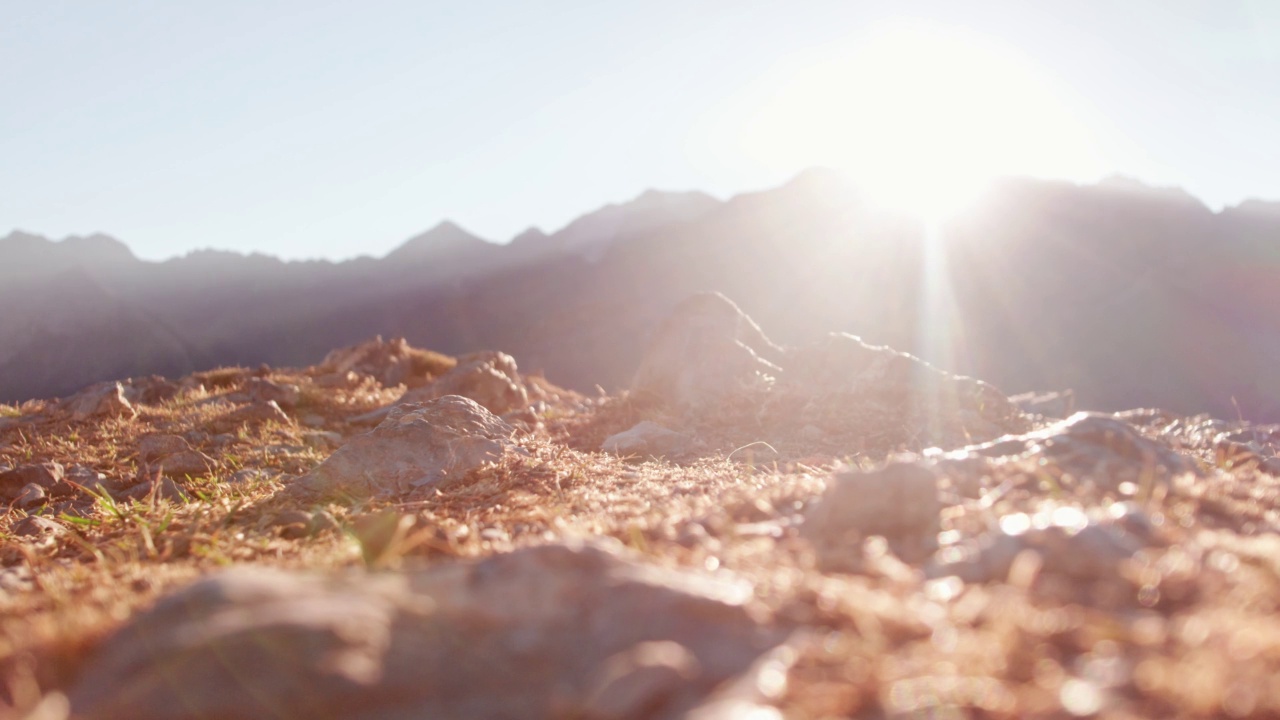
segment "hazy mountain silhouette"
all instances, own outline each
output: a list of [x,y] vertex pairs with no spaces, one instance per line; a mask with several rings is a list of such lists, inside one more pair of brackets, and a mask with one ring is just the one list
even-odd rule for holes
[[533,227],[505,246],[487,242],[448,221],[406,242],[387,256],[342,262],[285,262],[265,256],[203,251],[161,263],[139,262],[121,243],[102,235],[53,242],[21,232],[0,240],[0,398],[11,400],[65,393],[97,379],[153,373],[175,374],[217,364],[312,364],[331,349],[381,333],[450,353],[498,347],[559,383],[581,388],[625,385],[656,322],[691,291],[718,290],[734,299],[778,341],[798,344],[834,327],[916,353],[945,368],[985,378],[1009,393],[1073,387],[1082,406],[1106,409],[1156,404],[1180,412],[1199,412],[1280,420],[1280,376],[1273,368],[1280,351],[1280,202],[1250,201],[1216,214],[1184,191],[1116,177],[1091,186],[1025,179],[1001,180],[975,207],[931,236],[918,221],[872,207],[837,174],[815,169],[778,188],[721,201],[700,193],[647,192],[630,202],[601,208],[548,235]]

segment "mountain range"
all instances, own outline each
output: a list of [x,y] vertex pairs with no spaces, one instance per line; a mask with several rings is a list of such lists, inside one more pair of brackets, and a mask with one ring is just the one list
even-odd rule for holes
[[720,200],[705,194],[648,191],[630,202],[605,206],[548,235],[533,227],[505,245],[488,242],[447,221],[411,239],[383,258],[289,263],[267,256],[204,250],[163,262],[140,261],[118,240],[99,234],[54,241],[19,231],[0,239],[0,401],[67,394],[97,380],[152,374],[175,376],[218,365],[302,365],[317,362],[328,350],[382,334],[451,354],[495,347],[513,353],[524,370],[542,370],[553,382],[579,389],[624,387],[658,321],[693,291],[718,290],[733,299],[777,341],[802,344],[833,328],[919,355],[939,367],[985,379],[1008,393],[1071,388],[1079,407],[1106,410],[1155,405],[1175,412],[1280,421],[1280,202],[1250,201],[1216,212],[1185,192],[1117,178],[1090,185],[1022,178],[1000,179],[971,209],[936,228],[874,205],[837,173],[813,169],[776,188]]

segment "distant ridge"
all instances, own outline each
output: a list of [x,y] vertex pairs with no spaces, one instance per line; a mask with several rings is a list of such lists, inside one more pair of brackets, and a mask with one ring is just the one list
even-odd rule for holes
[[776,188],[719,200],[703,193],[647,191],[627,202],[605,205],[548,234],[533,227],[505,245],[489,242],[446,220],[382,257],[339,262],[294,262],[213,250],[159,263],[138,260],[120,242],[102,234],[56,242],[18,231],[0,240],[0,401],[64,394],[97,380],[127,375],[184,372],[220,364],[306,365],[330,350],[381,334],[450,353],[502,347],[555,382],[581,389],[625,387],[654,324],[680,299],[698,291],[722,291],[789,344],[835,328],[920,355],[945,369],[981,377],[1008,393],[1073,389],[1080,408],[1114,410],[1142,405],[1182,412],[1280,421],[1280,377],[1273,371],[1280,333],[1280,202],[1252,201],[1216,212],[1179,188],[1154,188],[1128,178],[1089,185],[1021,178],[1001,178],[972,210],[945,226],[945,266],[929,253],[919,221],[875,207],[838,173],[815,168]]

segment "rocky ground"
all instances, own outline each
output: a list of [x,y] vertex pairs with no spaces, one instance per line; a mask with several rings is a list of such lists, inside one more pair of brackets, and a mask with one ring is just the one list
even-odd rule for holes
[[32,718],[391,718],[1268,717],[1280,715],[1280,458],[1280,428],[1149,411],[1052,417],[1028,413],[989,385],[941,372],[913,358],[839,334],[804,348],[778,348],[727,299],[707,294],[685,302],[658,333],[629,394],[585,397],[524,374],[501,352],[452,358],[381,339],[334,352],[319,366],[299,369],[225,368],[173,381],[149,377],[91,387],[71,397],[0,410],[0,716]]

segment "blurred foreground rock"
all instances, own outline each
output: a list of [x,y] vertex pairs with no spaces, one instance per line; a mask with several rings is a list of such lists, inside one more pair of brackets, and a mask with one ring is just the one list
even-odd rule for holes
[[[725,682],[748,675],[758,658],[781,643],[785,635],[749,606],[750,586],[639,564],[621,556],[614,546],[551,545],[521,550],[474,563],[454,563],[407,575],[354,575],[341,578],[246,569],[210,577],[169,596],[104,640],[69,693],[74,713],[103,720],[200,720],[260,717],[309,717],[405,720],[412,718],[675,718],[720,707],[751,711],[760,683],[735,683],[726,698]],[[738,712],[701,712],[705,717],[746,717]]]

